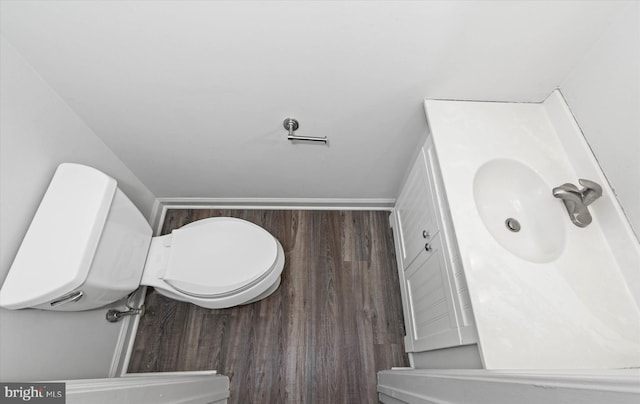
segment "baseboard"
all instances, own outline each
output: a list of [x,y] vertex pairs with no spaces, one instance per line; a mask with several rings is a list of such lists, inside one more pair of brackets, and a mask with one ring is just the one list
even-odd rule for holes
[[174,208],[209,208],[240,209],[244,208],[265,209],[298,209],[339,210],[343,209],[348,210],[391,210],[396,200],[392,198],[158,198],[157,201],[161,207]]
[[390,198],[275,198],[157,198],[151,222],[156,235],[160,233],[161,228],[167,210],[172,209],[262,209],[285,210],[374,210],[391,211],[395,203],[395,199]]
[[163,220],[163,208],[162,204],[159,199],[155,199],[152,208],[150,216],[148,220],[152,228],[152,229],[156,229],[160,224],[161,226],[161,221],[159,224],[158,221],[162,218]]

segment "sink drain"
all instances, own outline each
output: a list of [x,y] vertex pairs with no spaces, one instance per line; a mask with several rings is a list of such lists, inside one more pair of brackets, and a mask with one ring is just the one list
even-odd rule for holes
[[505,224],[507,228],[507,229],[513,232],[516,232],[520,231],[521,227],[520,223],[516,219],[512,218],[508,218],[505,220]]

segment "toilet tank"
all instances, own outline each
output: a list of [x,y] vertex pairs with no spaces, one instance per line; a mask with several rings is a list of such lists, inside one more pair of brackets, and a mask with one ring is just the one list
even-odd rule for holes
[[151,228],[143,216],[118,187],[114,179],[96,169],[79,164],[63,163],[58,167],[26,234],[0,291],[0,306],[9,309],[34,308],[48,310],[75,311],[94,309],[119,300],[138,288],[152,236]]

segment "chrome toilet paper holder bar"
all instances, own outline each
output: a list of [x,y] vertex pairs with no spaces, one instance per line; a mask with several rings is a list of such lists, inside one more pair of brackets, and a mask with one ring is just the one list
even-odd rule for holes
[[283,127],[288,131],[288,135],[287,139],[293,141],[298,140],[302,141],[306,141],[321,142],[326,144],[328,141],[327,137],[301,136],[295,135],[295,131],[300,127],[299,123],[296,119],[290,118],[286,118],[283,123]]

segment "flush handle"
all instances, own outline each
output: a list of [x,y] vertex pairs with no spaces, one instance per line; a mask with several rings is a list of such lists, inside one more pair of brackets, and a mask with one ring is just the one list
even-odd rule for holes
[[430,237],[430,235],[428,231],[427,230],[423,230],[422,233],[423,238],[426,239]]
[[83,291],[79,291],[73,292],[58,299],[53,301],[50,303],[51,307],[54,307],[62,305],[67,303],[76,302],[82,298],[84,294],[83,295]]
[[425,249],[427,252],[431,252],[432,250],[432,246],[428,243],[425,244]]

